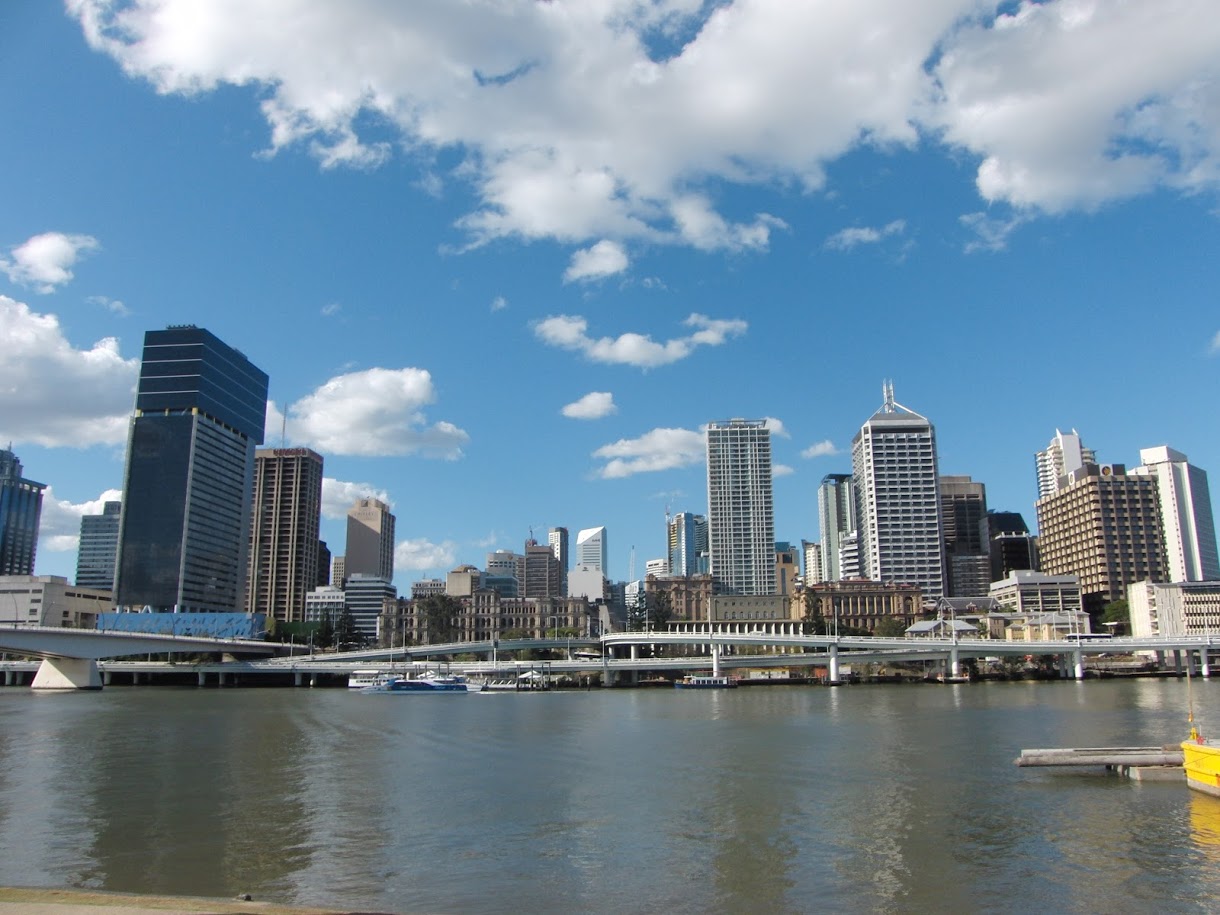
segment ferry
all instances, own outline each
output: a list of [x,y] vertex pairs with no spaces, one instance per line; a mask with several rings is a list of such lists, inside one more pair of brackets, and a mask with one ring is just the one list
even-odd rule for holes
[[471,691],[464,677],[452,675],[437,675],[413,678],[395,677],[384,682],[364,687],[361,691],[365,693],[388,693],[403,694],[426,693],[465,693]]
[[377,669],[353,670],[348,677],[348,689],[363,689],[375,686],[383,685],[396,678],[396,674],[391,673]]
[[1220,798],[1220,746],[1213,745],[1199,734],[1198,730],[1192,726],[1189,739],[1182,742],[1183,764],[1187,779],[1188,787]]
[[721,675],[688,675],[674,682],[675,689],[726,689],[737,688],[739,684],[737,678]]

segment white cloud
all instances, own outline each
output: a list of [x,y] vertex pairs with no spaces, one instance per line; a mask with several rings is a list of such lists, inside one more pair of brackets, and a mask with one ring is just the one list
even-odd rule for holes
[[983,212],[978,212],[959,216],[959,222],[976,236],[965,245],[964,249],[967,254],[982,251],[998,252],[1005,249],[1010,235],[1018,228],[1030,220],[1029,214],[1018,213],[1005,218],[992,217]]
[[131,311],[122,301],[102,296],[90,296],[85,300],[91,304],[99,305],[116,315],[120,317],[127,317],[131,315]]
[[425,539],[408,539],[397,543],[395,547],[394,560],[395,568],[405,570],[449,570],[456,564],[457,546],[453,541],[443,541],[438,544]]
[[499,295],[492,299],[490,309],[493,313],[504,309],[508,307],[508,301],[504,296]]
[[121,501],[121,491],[113,489],[104,491],[98,498],[81,503],[74,503],[56,498],[52,486],[48,485],[44,492],[40,518],[38,551],[71,552],[78,548],[81,517],[86,514],[101,514],[106,501]]
[[1218,331],[1211,341],[1210,348],[1210,353],[1215,354],[1220,353],[1220,331]]
[[431,457],[458,458],[470,436],[464,431],[446,420],[429,425],[422,408],[434,402],[436,396],[430,373],[418,368],[389,369],[375,368],[334,377],[310,394],[294,403],[288,410],[288,424],[294,439],[307,443],[328,454],[374,456],[406,455],[416,453]]
[[782,421],[773,417],[765,417],[764,422],[767,429],[775,436],[786,438],[790,438],[790,435],[786,429]]
[[628,258],[622,246],[616,242],[608,240],[601,240],[591,247],[576,251],[572,256],[570,264],[564,275],[564,282],[595,280],[620,273],[626,270],[629,264]]
[[10,251],[11,259],[0,258],[0,267],[12,282],[33,288],[40,293],[50,293],[73,279],[72,269],[79,257],[98,248],[100,243],[89,235],[70,235],[58,232],[49,232],[32,237]]
[[888,237],[901,234],[905,231],[905,220],[895,220],[880,228],[864,227],[852,227],[843,229],[828,238],[825,243],[825,247],[832,250],[840,250],[847,251],[861,244],[875,244]]
[[672,363],[688,357],[700,345],[715,346],[722,345],[731,337],[743,335],[748,327],[747,321],[737,319],[712,319],[696,313],[690,315],[682,324],[695,329],[693,333],[661,343],[655,341],[649,336],[629,332],[616,338],[592,338],[587,335],[588,323],[583,317],[563,315],[549,317],[537,323],[534,328],[536,336],[549,345],[581,352],[592,361],[649,368]]
[[636,439],[624,439],[601,447],[594,452],[594,457],[608,459],[596,474],[603,479],[623,478],[638,473],[668,470],[692,465],[704,460],[706,455],[705,434],[701,432],[671,428],[657,428]]
[[322,483],[321,514],[328,519],[338,520],[345,518],[348,511],[358,499],[375,498],[393,507],[393,503],[387,491],[370,483],[350,482],[324,477]]
[[[461,223],[476,244],[495,237],[549,238],[580,246],[610,238],[733,250],[761,250],[780,221],[766,213],[732,213],[733,186],[769,184],[816,190],[824,185],[826,166],[860,146],[912,147],[922,139],[978,159],[977,190],[985,200],[1050,211],[1091,206],[1163,186],[1191,193],[1220,187],[1219,33],[1212,0],[1106,3],[1066,0],[997,5],[976,0],[863,0],[846,4],[761,0],[600,0],[594,3],[539,3],[534,0],[472,0],[462,3],[390,3],[368,0],[322,5],[302,0],[248,0],[240,4],[186,0],[68,0],[90,44],[163,93],[207,93],[225,85],[248,87],[260,99],[273,154],[288,147],[306,148],[325,166],[376,167],[397,149],[424,162],[413,182],[439,194],[451,177],[470,184],[478,201]],[[439,149],[461,157],[449,174],[434,174]],[[390,140],[362,135],[390,130]]]
[[339,314],[342,310],[343,307],[341,303],[337,302],[330,302],[323,306],[320,312],[322,316],[329,317]]
[[772,477],[778,477],[790,475],[794,473],[794,469],[790,466],[782,464],[773,464],[772,469]]
[[46,446],[86,447],[99,444],[118,444],[126,441],[129,418],[133,407],[139,360],[121,358],[118,340],[110,336],[98,341],[89,349],[77,349],[65,338],[56,315],[32,313],[27,305],[0,294],[0,422],[0,440],[24,441]]
[[827,439],[813,444],[801,451],[801,457],[806,459],[837,455],[842,452],[835,446],[831,440]]
[[563,407],[561,412],[565,417],[577,419],[599,419],[618,411],[613,401],[613,394],[609,392],[590,392],[574,402],[568,404]]
[[950,37],[934,70],[938,93],[928,119],[946,141],[980,156],[976,185],[984,199],[1055,212],[1077,207],[1090,208],[1162,186],[1192,191],[1215,188],[1220,178],[1220,127],[1214,114],[1220,104],[1220,81],[1216,67],[1220,44],[1214,5],[1204,0],[1115,3],[1059,0],[1045,3],[1023,3],[992,21],[981,19],[966,22]]

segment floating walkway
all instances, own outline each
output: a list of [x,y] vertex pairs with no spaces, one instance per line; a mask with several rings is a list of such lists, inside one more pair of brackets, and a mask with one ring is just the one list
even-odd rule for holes
[[1173,781],[1184,780],[1184,754],[1179,744],[1157,747],[1117,747],[1081,748],[1024,749],[1014,763],[1019,767],[1101,767],[1132,779],[1144,781]]

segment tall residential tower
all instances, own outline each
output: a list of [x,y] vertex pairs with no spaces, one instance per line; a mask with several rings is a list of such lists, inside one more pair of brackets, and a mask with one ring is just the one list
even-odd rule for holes
[[848,538],[855,534],[858,526],[856,513],[855,494],[852,478],[850,474],[831,474],[824,476],[818,490],[818,507],[820,528],[821,580],[833,581],[848,577],[841,568],[840,549]]
[[1206,471],[1188,463],[1187,456],[1166,446],[1140,450],[1141,466],[1133,469],[1131,474],[1153,476],[1156,480],[1160,500],[1168,579],[1172,582],[1211,581],[1220,580],[1220,567],[1211,501]]
[[765,595],[774,593],[776,564],[772,483],[772,463],[770,434],[765,421],[734,420],[709,423],[706,434],[708,497],[708,534],[711,572],[716,588],[721,594]]

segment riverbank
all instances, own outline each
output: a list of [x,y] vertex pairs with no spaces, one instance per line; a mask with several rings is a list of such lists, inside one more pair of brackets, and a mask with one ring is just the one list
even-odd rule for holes
[[213,913],[221,915],[339,915],[340,910],[280,905],[255,901],[215,899],[209,898],[115,893],[92,890],[0,887],[0,913],[16,915],[98,915],[100,910],[110,915],[164,915],[168,913]]

